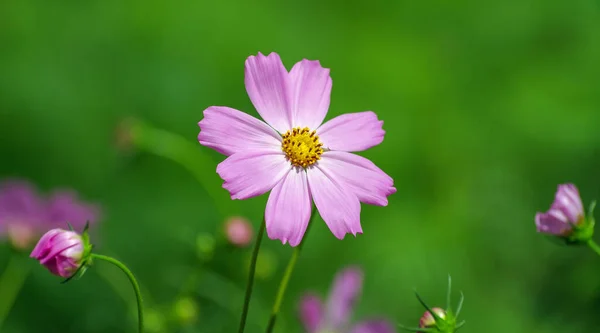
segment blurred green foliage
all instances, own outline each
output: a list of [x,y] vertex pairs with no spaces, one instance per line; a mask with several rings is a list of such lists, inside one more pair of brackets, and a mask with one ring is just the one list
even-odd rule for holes
[[[246,215],[258,228],[267,197],[232,202],[222,188],[203,188],[187,170],[167,159],[114,144],[119,122],[131,115],[184,137],[207,162],[198,166],[211,182],[221,185],[214,169],[223,157],[195,142],[203,108],[224,104],[256,115],[243,85],[243,62],[251,53],[277,51],[288,68],[303,58],[318,59],[330,69],[334,84],[329,118],[342,113],[373,110],[385,121],[386,138],[383,144],[364,153],[395,179],[397,190],[387,208],[362,205],[363,236],[337,241],[319,218],[311,230],[283,305],[284,313],[277,332],[302,332],[296,315],[298,298],[309,289],[325,295],[336,271],[348,264],[360,264],[366,271],[364,293],[356,312],[357,318],[382,315],[409,326],[416,325],[423,310],[412,294],[415,287],[432,306],[444,304],[447,274],[452,274],[455,290],[463,290],[466,297],[462,318],[467,320],[463,332],[597,332],[600,307],[600,259],[587,249],[561,247],[534,233],[533,214],[550,206],[557,183],[571,181],[579,186],[586,206],[600,191],[600,6],[595,0],[417,1],[232,1],[2,0],[0,6],[0,176],[29,178],[46,191],[58,186],[73,186],[85,198],[103,203],[104,214],[96,241],[98,252],[121,258],[134,271],[144,288],[154,332],[235,332],[242,303],[249,250],[226,247],[220,238],[224,209],[232,215]],[[31,259],[32,270],[1,332],[38,332],[133,332],[135,328],[135,300],[125,277],[112,267],[100,262],[80,280],[63,285]],[[276,288],[292,249],[265,238],[263,265],[255,287],[247,333],[262,332]],[[208,261],[197,257],[196,236],[209,232],[217,237],[215,253]],[[8,261],[9,247],[0,248],[0,272]]]

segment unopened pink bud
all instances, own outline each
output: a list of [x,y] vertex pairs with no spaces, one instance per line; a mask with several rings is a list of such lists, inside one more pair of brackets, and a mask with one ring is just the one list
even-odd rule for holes
[[[436,324],[435,317],[428,311],[426,311],[421,318],[419,323],[419,327],[422,328],[434,327]],[[443,319],[445,318],[445,312],[442,308],[435,307],[431,309],[437,316]]]
[[53,274],[62,277],[67,278],[73,275],[81,266],[85,247],[82,237],[75,232],[61,229],[52,229],[42,236],[33,250],[30,257],[37,260]]
[[231,217],[226,221],[225,226],[225,234],[228,241],[232,244],[239,247],[243,247],[247,246],[251,243],[253,236],[254,231],[251,224],[246,218],[242,217]]

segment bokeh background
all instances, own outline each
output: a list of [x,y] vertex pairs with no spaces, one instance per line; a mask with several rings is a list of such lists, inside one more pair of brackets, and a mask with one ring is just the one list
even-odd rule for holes
[[[365,206],[361,209],[364,234],[337,241],[318,217],[307,239],[285,301],[277,332],[304,332],[297,318],[298,300],[308,289],[325,296],[336,272],[348,265],[361,265],[365,271],[364,292],[355,314],[356,319],[379,316],[414,327],[423,311],[412,293],[415,287],[431,305],[444,305],[448,273],[453,277],[456,303],[460,289],[466,296],[462,318],[468,320],[463,332],[588,332],[600,330],[600,258],[587,249],[562,246],[535,232],[533,214],[549,207],[558,182],[577,183],[586,204],[600,195],[600,5],[594,0],[418,1],[209,1],[101,0],[79,1],[4,0],[0,2],[0,178],[28,178],[43,191],[65,186],[76,189],[84,199],[102,204],[104,218],[95,225],[97,251],[121,258],[138,276],[148,303],[148,332],[236,332],[251,249],[223,245],[221,228],[227,216],[244,215],[258,228],[267,196],[231,202],[214,169],[224,157],[196,143],[203,108],[213,105],[227,105],[257,115],[246,94],[243,82],[243,60],[255,53],[277,51],[288,68],[303,58],[318,59],[330,69],[334,84],[329,116],[372,109],[385,121],[386,139],[381,145],[363,153],[394,178],[398,191],[386,207]],[[97,263],[82,279],[63,285],[33,260],[21,261],[28,276],[1,333],[40,332],[135,332],[134,296],[124,275],[106,263]],[[262,332],[291,248],[265,237],[247,332]],[[123,120],[132,116],[159,131],[138,142],[128,141]],[[8,245],[0,247],[0,273],[12,255]],[[169,156],[186,161],[188,169]]]

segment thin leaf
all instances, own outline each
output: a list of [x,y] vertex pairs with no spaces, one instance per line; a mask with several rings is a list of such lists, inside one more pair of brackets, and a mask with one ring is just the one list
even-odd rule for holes
[[448,285],[446,299],[446,311],[449,312],[451,311],[451,294],[452,280],[450,275],[448,275]]
[[457,319],[462,309],[464,298],[464,294],[461,290],[460,295],[461,295],[457,306],[457,310],[455,316]]
[[415,294],[418,300],[421,304],[424,308],[425,307],[428,312],[435,318],[436,322],[439,321],[444,320],[438,316],[429,306],[427,306],[415,289]]

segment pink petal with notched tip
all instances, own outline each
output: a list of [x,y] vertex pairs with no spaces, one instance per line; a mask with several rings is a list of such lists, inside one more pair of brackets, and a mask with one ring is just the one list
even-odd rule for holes
[[329,108],[332,83],[331,78],[329,74],[330,70],[321,66],[319,61],[312,61],[305,59],[294,65],[289,74],[290,78],[292,114],[292,123],[293,127],[307,127],[312,130],[318,128],[324,120]]
[[258,52],[258,55],[248,57],[245,63],[245,84],[248,95],[257,111],[266,122],[272,127],[282,133],[292,128],[292,111],[290,103],[289,80],[288,73],[283,64],[278,54],[272,53],[266,56]]
[[354,307],[362,291],[363,278],[363,274],[360,269],[352,267],[345,269],[336,275],[333,286],[326,304],[326,318],[325,320],[327,327],[336,331],[346,327],[353,312]]
[[198,124],[200,128],[200,132],[198,136],[198,140],[202,145],[212,148],[221,153],[227,156],[237,153],[252,150],[268,149],[281,146],[281,136],[272,128],[262,121],[240,111],[228,107],[212,106],[203,111],[204,118]]
[[283,177],[291,168],[290,164],[285,158],[285,154],[280,150],[264,151],[250,151],[231,155],[217,166],[217,172],[224,181],[223,188],[229,191],[232,199],[246,199],[263,194],[272,189]]
[[325,147],[331,150],[345,151],[350,152],[362,151],[380,144],[384,138],[385,132],[382,128],[384,122],[379,120],[374,112],[370,111],[351,113],[341,115],[330,120],[317,129],[317,133],[321,141]]
[[393,179],[384,172],[368,159],[355,154],[345,152],[333,151],[328,151],[323,154],[321,159],[319,165],[327,169],[345,186],[349,187],[361,202],[385,207],[388,203],[387,197],[396,192],[394,185]]
[[317,164],[307,170],[308,181],[312,197],[321,216],[335,237],[339,239],[343,239],[346,233],[350,233],[354,235],[363,232],[360,224],[360,203],[357,197],[349,188],[345,188],[341,186],[342,182],[334,177],[334,174],[326,166],[322,166]]
[[300,319],[305,328],[308,333],[316,333],[322,323],[324,315],[324,307],[321,299],[317,296],[310,294],[302,298],[300,302]]
[[284,245],[288,241],[292,247],[300,244],[308,225],[311,216],[312,204],[308,187],[307,176],[305,170],[297,167],[292,169],[287,174],[273,189],[269,196],[265,213],[266,228],[269,238],[281,240]]

